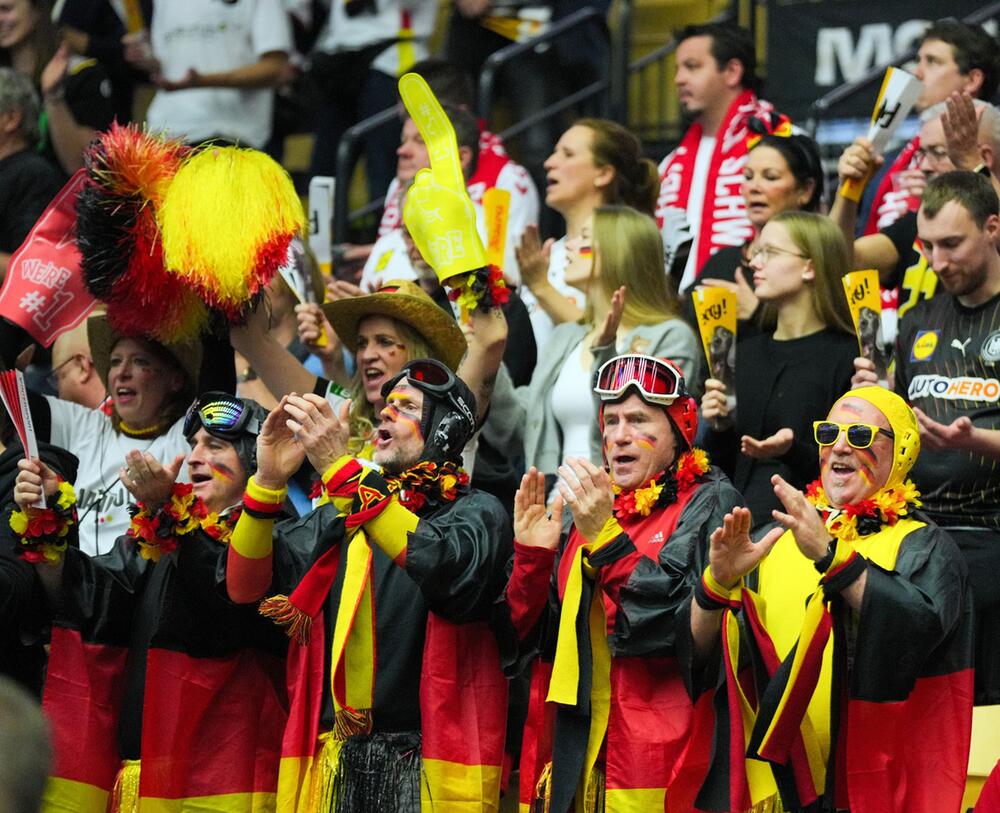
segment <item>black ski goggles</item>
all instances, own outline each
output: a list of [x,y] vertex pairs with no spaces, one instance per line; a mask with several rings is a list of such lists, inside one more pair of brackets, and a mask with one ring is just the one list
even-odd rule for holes
[[395,376],[382,386],[382,395],[385,399],[404,377],[416,388],[439,399],[443,399],[475,425],[475,414],[473,409],[460,394],[460,390],[456,385],[457,379],[450,369],[440,362],[430,359],[419,359],[410,362]]
[[185,438],[189,438],[202,426],[212,435],[227,440],[237,440],[245,434],[259,435],[261,426],[260,421],[255,417],[248,403],[242,399],[224,392],[207,392],[198,397],[188,409],[184,419],[183,430]]

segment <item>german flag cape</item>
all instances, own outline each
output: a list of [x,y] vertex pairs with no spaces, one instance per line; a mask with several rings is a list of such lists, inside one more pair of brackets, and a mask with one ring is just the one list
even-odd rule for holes
[[[380,711],[373,690],[381,657],[375,635],[379,608],[393,606],[388,594],[395,578],[415,583],[427,605],[419,690],[421,733],[421,809],[461,813],[498,809],[508,690],[501,669],[497,644],[485,621],[493,598],[500,590],[511,535],[505,513],[492,497],[473,491],[446,503],[428,501],[419,516],[402,507],[378,473],[343,462],[323,477],[335,504],[350,496],[357,510],[335,523],[319,542],[305,575],[283,603],[309,615],[308,635],[292,638],[288,663],[290,714],[282,746],[278,807],[284,811],[312,811],[334,807],[340,781],[351,781],[338,767],[343,743],[368,730],[379,731]],[[368,727],[362,732],[340,728],[340,720],[349,706]],[[328,692],[333,701],[335,727],[328,733],[320,729]],[[391,560],[388,579],[372,579],[370,575],[387,557]],[[356,647],[357,622],[365,625],[359,640],[371,635],[371,646]],[[368,698],[367,706],[349,703],[355,697]],[[363,546],[354,528],[364,527]],[[350,621],[346,630],[338,632],[345,617]],[[364,611],[364,601],[370,601],[371,615]],[[328,647],[334,654],[326,664]]]
[[[852,813],[882,813],[890,809],[918,813],[959,809],[965,784],[971,726],[972,692],[972,617],[963,558],[947,534],[928,521],[907,517],[874,533],[838,542],[836,555],[821,584],[811,563],[801,556],[789,532],[780,539],[760,568],[759,591],[765,602],[764,625],[783,661],[762,696],[748,752],[778,765],[788,765],[796,738],[807,721],[818,737],[825,770],[818,785],[826,805],[852,809]],[[851,613],[838,594],[862,572],[868,575],[860,613]],[[848,626],[855,618],[857,633],[849,654]],[[819,776],[816,763],[809,761],[813,774]]]
[[714,470],[679,487],[676,501],[651,513],[613,518],[595,542],[587,546],[573,528],[567,537],[553,578],[548,607],[538,624],[540,657],[534,661],[521,765],[520,808],[523,813],[537,808],[620,811],[647,810],[690,811],[708,766],[712,732],[711,696],[695,687],[698,680],[691,674],[690,603],[695,580],[707,563],[707,536],[740,499],[723,474]]
[[178,811],[195,807],[236,811],[273,809],[278,767],[278,748],[287,713],[283,667],[284,639],[251,608],[231,605],[218,588],[217,568],[226,546],[199,529],[183,537],[177,552],[154,563],[142,558],[132,537],[122,537],[111,552],[92,559],[74,549],[67,550],[64,572],[64,603],[54,623],[52,649],[43,704],[52,725],[55,763],[45,802],[46,809],[77,811],[117,810],[140,804],[143,810]]

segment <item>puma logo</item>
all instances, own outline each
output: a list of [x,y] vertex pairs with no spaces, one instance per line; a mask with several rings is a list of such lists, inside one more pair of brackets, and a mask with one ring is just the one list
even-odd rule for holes
[[958,339],[953,339],[951,342],[951,346],[952,348],[960,350],[964,359],[966,354],[965,351],[967,346],[971,341],[971,336],[961,343]]

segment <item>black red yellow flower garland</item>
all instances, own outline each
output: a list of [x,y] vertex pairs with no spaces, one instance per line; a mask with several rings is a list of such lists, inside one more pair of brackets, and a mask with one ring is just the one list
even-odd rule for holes
[[450,300],[458,304],[461,318],[465,320],[470,312],[478,308],[489,309],[502,307],[509,301],[510,291],[506,286],[501,269],[494,265],[488,265],[470,272],[461,284],[450,290],[448,294]]
[[[912,509],[921,505],[920,494],[911,480],[906,480],[903,484],[881,489],[870,497],[844,506],[833,520],[827,523],[827,530],[838,540],[850,541],[879,531],[883,525],[893,526],[901,517],[907,516]],[[807,486],[805,494],[807,500],[826,516],[832,510],[820,480],[815,480]]]
[[202,501],[194,494],[192,485],[177,483],[167,504],[154,513],[141,501],[129,509],[133,519],[126,535],[135,539],[142,557],[157,562],[163,555],[173,552],[183,537],[199,529],[204,530],[210,537],[226,545],[241,511],[237,509],[220,520],[219,515],[209,511]]
[[9,523],[19,542],[18,557],[30,563],[41,563],[58,564],[67,546],[66,537],[71,526],[77,523],[76,501],[75,492],[71,484],[59,478],[57,495],[54,505],[42,509],[30,508],[27,512],[19,509],[12,512]]
[[679,491],[688,489],[710,469],[710,463],[707,453],[700,449],[694,449],[681,454],[678,459],[676,469],[666,469],[646,485],[630,491],[624,491],[617,486],[613,487],[615,495],[613,514],[620,520],[634,516],[647,516],[655,509],[663,508],[676,501]]

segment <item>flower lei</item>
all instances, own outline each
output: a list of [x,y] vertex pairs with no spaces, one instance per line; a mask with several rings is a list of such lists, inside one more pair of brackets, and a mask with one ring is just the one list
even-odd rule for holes
[[387,479],[387,486],[390,494],[397,493],[400,504],[408,509],[415,512],[424,507],[428,500],[436,502],[451,502],[468,489],[470,477],[463,469],[453,462],[436,463],[424,461],[409,468],[396,477]]
[[885,525],[893,526],[900,518],[908,515],[912,509],[921,505],[920,493],[910,479],[900,485],[882,488],[869,498],[846,505],[835,515],[819,479],[807,485],[806,499],[827,517],[833,515],[833,519],[827,520],[827,530],[838,540],[851,541],[877,532]]
[[177,549],[177,537],[190,533],[200,527],[209,514],[208,510],[193,492],[193,485],[188,483],[175,483],[169,500],[159,511],[153,512],[141,501],[129,508],[132,519],[127,535],[136,540],[142,557],[156,562],[164,555]]
[[58,564],[67,546],[66,537],[70,527],[77,523],[76,499],[75,492],[71,484],[59,478],[58,483],[58,496],[53,506],[41,509],[31,508],[27,511],[19,509],[11,513],[9,524],[20,542],[19,558],[30,563],[41,563]]
[[478,308],[489,309],[501,307],[509,301],[510,291],[506,286],[501,269],[493,264],[475,270],[467,274],[463,282],[449,291],[448,295],[450,300],[458,304],[462,321],[466,320],[470,312]]
[[700,449],[693,449],[680,455],[675,470],[667,469],[651,480],[648,485],[629,491],[624,491],[617,486],[613,486],[615,496],[613,514],[619,519],[624,519],[634,516],[648,516],[654,509],[661,509],[675,502],[680,490],[687,490],[710,469],[710,463],[707,453]]

